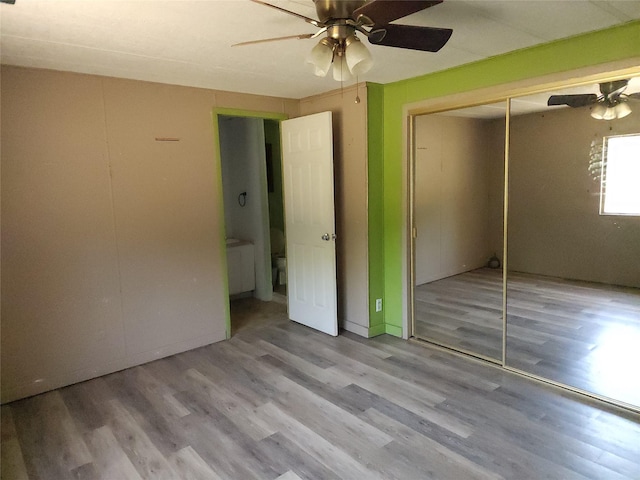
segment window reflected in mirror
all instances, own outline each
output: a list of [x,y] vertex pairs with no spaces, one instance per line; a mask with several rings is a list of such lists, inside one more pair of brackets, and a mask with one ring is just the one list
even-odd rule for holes
[[503,328],[503,278],[502,271],[503,243],[504,157],[506,102],[417,116],[414,120],[413,223],[416,235],[413,244],[414,291],[413,334],[417,337],[497,362],[502,362]]
[[601,214],[618,215],[640,215],[640,160],[640,134],[630,134],[628,135],[617,135],[604,137],[600,155],[601,161],[601,190],[600,194],[601,200]]
[[507,318],[506,365],[563,384],[631,405],[640,406],[640,376],[637,371],[640,360],[640,96],[640,78],[630,78],[516,98],[511,101],[509,151],[507,242]]

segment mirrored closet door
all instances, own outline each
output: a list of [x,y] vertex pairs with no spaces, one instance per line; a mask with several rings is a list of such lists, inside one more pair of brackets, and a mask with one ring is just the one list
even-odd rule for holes
[[507,246],[506,366],[574,388],[640,407],[640,187],[640,94],[640,77],[564,89],[512,99],[510,117]]
[[502,271],[503,239],[504,158],[506,102],[497,103],[414,117],[412,214],[414,230],[413,247],[413,336],[499,363],[503,355],[503,276]]
[[[413,123],[410,206],[412,233],[412,336],[491,361],[513,370],[640,411],[640,291],[640,78],[629,75],[510,99],[508,122],[505,102],[414,116]],[[505,169],[505,134],[509,135]],[[508,189],[504,196],[505,170]]]

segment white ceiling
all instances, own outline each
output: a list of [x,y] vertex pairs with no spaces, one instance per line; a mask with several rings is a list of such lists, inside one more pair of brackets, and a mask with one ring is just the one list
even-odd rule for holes
[[[316,28],[293,16],[244,0],[16,0],[16,5],[0,4],[1,62],[7,64],[70,71],[224,90],[294,98],[301,98],[339,88],[340,84],[331,79],[314,77],[303,61],[317,40],[290,40],[239,47],[230,46],[243,41],[315,32]],[[454,32],[448,44],[438,53],[431,53],[368,45],[375,60],[374,68],[359,80],[387,83],[453,67],[510,51],[590,31],[598,30],[640,18],[640,0],[446,0],[441,4],[402,19],[396,23],[453,28]],[[313,0],[272,0],[276,5],[316,19]]]

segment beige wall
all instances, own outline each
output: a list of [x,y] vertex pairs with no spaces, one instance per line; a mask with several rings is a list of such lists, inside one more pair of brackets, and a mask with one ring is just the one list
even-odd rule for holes
[[336,212],[338,296],[338,314],[342,327],[357,334],[368,336],[369,321],[368,300],[368,283],[367,184],[367,122],[366,87],[360,85],[359,90],[360,103],[355,103],[356,88],[352,87],[301,100],[300,105],[300,115],[307,115],[324,111],[333,112],[334,142],[334,157]]
[[416,284],[422,284],[484,266],[494,252],[501,253],[497,247],[501,242],[499,236],[493,235],[490,228],[494,223],[499,226],[500,213],[493,210],[502,208],[498,198],[492,194],[490,207],[490,190],[496,182],[492,175],[500,164],[500,151],[494,151],[495,144],[490,136],[493,131],[491,121],[436,114],[417,116],[415,122],[415,225],[418,233],[415,243]]
[[[2,66],[2,402],[23,397],[209,343],[225,339],[225,306],[221,216],[219,184],[219,162],[215,157],[211,115],[213,106],[298,115],[298,101],[41,70]],[[179,142],[158,142],[155,137],[176,137]]]
[[8,68],[2,68],[2,400],[6,401],[42,391],[91,376],[93,371],[102,373],[124,364],[126,353],[115,228],[101,79]]
[[592,119],[587,108],[564,108],[555,111],[512,117],[510,141],[508,240],[509,269],[519,271],[558,277],[640,287],[640,217],[599,215],[599,182],[593,180],[588,171],[591,141],[601,141],[602,136],[640,132],[640,116],[636,112],[623,119],[610,122]]
[[504,266],[504,228],[504,194],[505,172],[505,145],[506,103],[505,106],[505,117],[488,121],[485,127],[487,152],[487,163],[489,208],[488,231],[489,251],[491,255],[495,254]]

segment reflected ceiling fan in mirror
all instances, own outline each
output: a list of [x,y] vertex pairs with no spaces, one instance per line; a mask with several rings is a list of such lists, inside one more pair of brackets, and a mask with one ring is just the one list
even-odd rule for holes
[[311,51],[305,63],[312,65],[315,75],[325,77],[333,64],[333,78],[338,81],[347,81],[354,75],[364,74],[373,66],[373,60],[371,54],[358,37],[357,33],[365,35],[370,44],[432,52],[437,52],[447,43],[452,33],[452,29],[395,24],[391,22],[444,2],[440,0],[313,0],[319,21],[260,0],[251,0],[255,3],[273,8],[301,19],[319,29],[316,33],[280,37],[239,43],[233,46],[247,45],[280,40],[316,38],[326,34]]
[[596,119],[603,120],[610,120],[624,118],[633,111],[629,105],[629,100],[640,100],[640,92],[628,94],[623,93],[628,85],[629,80],[624,79],[616,81],[604,82],[599,84],[601,95],[589,94],[552,95],[548,98],[547,106],[555,106],[566,105],[573,108],[583,107],[593,105],[591,112],[591,116]]

